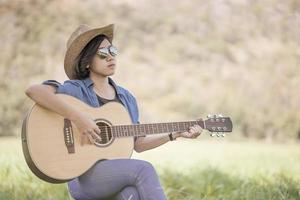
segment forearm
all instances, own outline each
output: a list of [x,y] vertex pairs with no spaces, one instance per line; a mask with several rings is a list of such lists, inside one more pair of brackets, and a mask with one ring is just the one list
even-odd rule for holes
[[[137,152],[140,152],[152,149],[162,145],[170,141],[168,134],[164,134],[160,135],[150,136],[144,137],[140,137],[136,140],[134,148]],[[173,137],[175,140],[178,136],[179,138],[179,133],[173,133]]]
[[25,93],[29,97],[35,102],[40,105],[46,108],[59,114],[64,117],[68,118],[68,119],[72,120],[80,113],[75,108],[64,101],[55,94],[55,90],[52,86],[42,85],[33,85],[27,89]]

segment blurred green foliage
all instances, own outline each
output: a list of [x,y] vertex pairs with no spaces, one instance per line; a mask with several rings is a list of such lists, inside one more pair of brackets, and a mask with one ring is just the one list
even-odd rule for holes
[[235,132],[246,137],[263,138],[270,141],[274,139],[281,140],[295,139],[300,137],[300,94],[299,90],[300,80],[300,4],[298,0],[267,0],[259,1],[243,0],[211,1],[197,0],[183,1],[175,0],[171,2],[166,0],[140,1],[104,1],[90,0],[86,1],[72,0],[29,0],[23,1],[15,0],[0,1],[1,46],[0,61],[0,135],[19,135],[21,120],[31,103],[23,92],[30,84],[39,83],[45,79],[63,79],[62,73],[65,44],[70,34],[79,24],[84,23],[95,27],[116,22],[115,44],[121,49],[118,59],[118,72],[114,76],[118,83],[129,89],[139,99],[141,122],[180,120],[203,117],[209,113],[222,113],[232,117],[235,127]]
[[[300,165],[300,147],[296,144],[268,144],[256,142],[239,142],[192,140],[185,140],[179,139],[179,141],[167,144],[153,150],[140,153],[134,153],[132,158],[145,160],[153,164],[158,173],[162,185],[169,200],[240,200],[296,200],[300,199],[300,176],[298,172]],[[23,157],[19,138],[0,138],[0,181],[0,199],[7,200],[68,200],[67,184],[52,184],[44,182],[35,176],[28,168]]]

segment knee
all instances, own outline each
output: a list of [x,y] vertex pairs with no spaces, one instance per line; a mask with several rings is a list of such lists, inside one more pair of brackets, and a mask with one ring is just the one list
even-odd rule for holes
[[132,186],[128,186],[126,187],[118,194],[116,199],[120,200],[119,199],[125,200],[123,199],[129,200],[127,199],[134,200],[139,200],[140,198],[139,199],[139,194],[136,188],[137,187]]
[[149,172],[147,173],[151,172],[154,173],[152,172],[156,173],[155,169],[151,163],[147,161],[142,160],[138,160],[139,169],[144,172]]

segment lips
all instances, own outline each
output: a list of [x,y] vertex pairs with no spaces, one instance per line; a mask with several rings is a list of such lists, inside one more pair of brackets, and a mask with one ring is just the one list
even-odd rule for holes
[[112,64],[108,65],[108,67],[114,67],[115,65],[116,64]]

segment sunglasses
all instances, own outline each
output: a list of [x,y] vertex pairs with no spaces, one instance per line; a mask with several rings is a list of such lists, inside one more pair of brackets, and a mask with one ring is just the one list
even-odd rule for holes
[[117,55],[118,51],[116,47],[112,45],[109,46],[104,48],[102,48],[98,49],[97,54],[98,55],[100,59],[106,59],[109,55],[109,54],[113,57],[115,57]]

